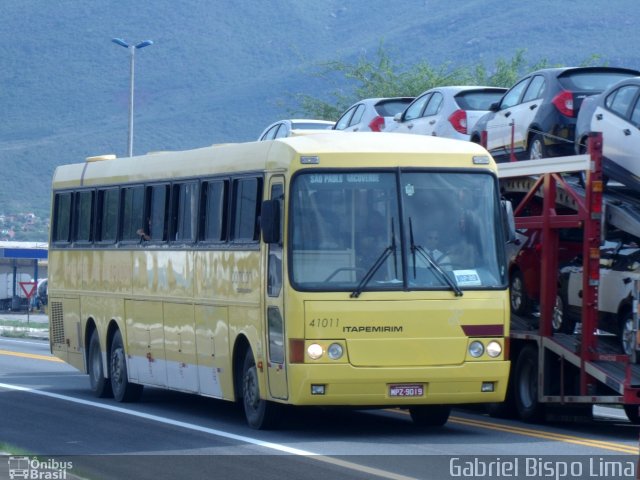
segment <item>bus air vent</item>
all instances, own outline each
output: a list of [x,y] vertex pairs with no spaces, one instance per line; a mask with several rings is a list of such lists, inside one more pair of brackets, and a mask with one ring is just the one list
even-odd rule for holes
[[51,330],[51,340],[53,344],[63,344],[65,340],[64,330],[63,315],[63,309],[62,302],[51,302],[50,314]]

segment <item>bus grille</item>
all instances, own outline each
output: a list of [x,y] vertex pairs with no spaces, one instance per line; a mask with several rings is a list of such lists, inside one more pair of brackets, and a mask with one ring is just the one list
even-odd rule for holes
[[60,344],[64,343],[64,330],[63,311],[62,302],[52,302],[50,309],[51,339],[52,343],[56,344]]

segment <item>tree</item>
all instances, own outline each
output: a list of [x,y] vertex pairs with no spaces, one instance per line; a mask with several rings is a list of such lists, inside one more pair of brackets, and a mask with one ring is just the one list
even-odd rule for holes
[[[512,58],[507,60],[499,58],[490,70],[482,63],[469,67],[455,67],[448,63],[437,66],[433,66],[427,62],[420,62],[404,70],[395,64],[381,43],[376,52],[376,57],[372,61],[362,55],[354,64],[338,61],[333,61],[321,65],[322,69],[317,75],[324,80],[336,86],[330,96],[331,100],[324,100],[306,93],[296,94],[296,100],[300,106],[299,110],[305,117],[332,120],[336,120],[352,104],[363,98],[406,96],[416,96],[433,87],[448,85],[483,85],[509,88],[522,76],[530,71],[553,66],[545,58],[531,65],[525,59],[525,51],[521,49],[517,50]],[[594,55],[581,64],[592,65],[600,63],[600,57]]]

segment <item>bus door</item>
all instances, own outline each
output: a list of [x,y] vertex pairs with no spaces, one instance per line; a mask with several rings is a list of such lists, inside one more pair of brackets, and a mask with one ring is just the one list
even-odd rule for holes
[[[271,398],[288,399],[285,354],[285,327],[283,291],[283,248],[281,244],[269,244],[265,250],[267,270],[265,304],[266,331],[268,384]],[[280,201],[280,217],[281,240],[283,237],[284,213],[284,178],[280,176],[271,177],[269,184],[270,190],[270,199]]]

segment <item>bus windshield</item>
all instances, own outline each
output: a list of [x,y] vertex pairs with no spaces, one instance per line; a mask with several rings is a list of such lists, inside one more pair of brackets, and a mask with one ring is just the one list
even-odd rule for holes
[[377,170],[340,172],[332,171],[301,173],[293,181],[290,200],[290,273],[293,286],[300,290],[327,291],[351,291],[353,297],[366,290],[450,290],[456,295],[462,295],[464,290],[502,288],[506,285],[504,258],[500,248],[502,241],[499,205],[495,178],[486,172],[407,170],[390,171]]

